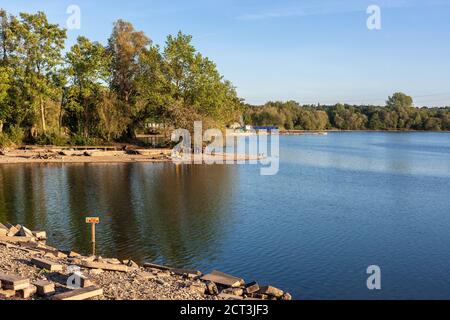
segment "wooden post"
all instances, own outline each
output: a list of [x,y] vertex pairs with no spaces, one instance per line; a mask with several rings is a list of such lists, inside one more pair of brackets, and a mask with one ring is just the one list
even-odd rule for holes
[[97,255],[96,254],[96,236],[95,231],[96,233],[96,225],[97,224],[93,223],[91,225],[92,242],[92,248],[93,256]]
[[90,217],[86,218],[86,224],[91,224],[91,230],[92,248],[92,253],[94,257],[96,254],[96,224],[98,224],[100,223],[100,219],[97,217]]

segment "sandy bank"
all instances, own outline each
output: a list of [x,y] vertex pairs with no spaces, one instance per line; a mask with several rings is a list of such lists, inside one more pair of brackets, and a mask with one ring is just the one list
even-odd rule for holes
[[[172,159],[172,149],[135,149],[124,151],[120,150],[90,149],[85,150],[81,149],[45,148],[31,148],[29,149],[23,149],[5,150],[0,153],[0,164],[18,164],[61,163],[130,163],[141,162],[154,163],[165,162],[188,163],[182,159]],[[256,160],[262,159],[264,157],[257,156],[226,154],[219,154],[215,155],[204,155],[204,161],[217,161],[228,162]],[[195,158],[192,157],[192,163]]]

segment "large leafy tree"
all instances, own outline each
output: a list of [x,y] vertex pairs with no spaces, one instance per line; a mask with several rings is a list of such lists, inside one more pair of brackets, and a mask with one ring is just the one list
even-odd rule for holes
[[141,31],[136,31],[131,23],[119,19],[115,24],[110,38],[108,44],[108,51],[111,56],[111,62],[110,66],[111,76],[111,81],[110,85],[111,89],[116,95],[121,103],[125,114],[129,115],[129,123],[127,133],[128,138],[135,138],[135,117],[138,117],[141,111],[137,103],[138,93],[137,82],[140,72],[140,60],[142,55],[147,52],[151,42],[149,38]]
[[409,108],[413,106],[413,101],[412,97],[400,92],[398,92],[393,94],[393,95],[389,97],[386,103],[387,107],[394,109]]
[[[229,81],[224,80],[218,71],[215,64],[209,59],[204,57],[196,50],[192,44],[192,37],[179,32],[176,36],[168,36],[164,50],[163,55],[165,62],[167,77],[171,87],[170,92],[176,106],[170,110],[172,114],[171,118],[175,126],[179,124],[185,127],[189,125],[186,121],[180,121],[185,123],[181,124],[179,120],[202,120],[213,125],[222,126],[228,122],[239,119],[241,103],[237,96],[235,89]],[[186,115],[190,115],[191,119],[187,119]]]
[[109,80],[110,75],[109,70],[110,58],[105,49],[100,43],[92,42],[84,37],[79,37],[76,43],[66,55],[67,69],[67,73],[69,80],[69,86],[67,92],[67,99],[66,106],[68,114],[68,124],[74,133],[82,133],[84,138],[88,138],[94,124],[93,119],[96,112],[96,105],[101,97],[103,89]]
[[0,10],[0,132],[2,132],[4,124],[6,121],[11,119],[14,109],[11,104],[12,102],[12,91],[14,87],[13,81],[15,68],[11,56],[15,49],[14,32],[14,27],[17,23],[17,20],[13,17],[8,15],[5,10]]
[[10,107],[8,103],[8,92],[10,88],[11,82],[11,73],[10,69],[6,67],[0,66],[0,133],[3,132],[4,123],[10,115]]
[[66,38],[66,31],[55,24],[49,23],[46,16],[42,11],[35,14],[20,13],[20,21],[15,28],[17,45],[13,56],[17,60],[18,66],[22,72],[20,85],[23,91],[22,97],[30,107],[37,109],[39,114],[41,130],[45,134],[47,130],[46,117],[46,102],[50,99],[54,99],[55,95],[58,91],[55,85],[55,80],[62,62],[62,51],[64,47],[64,42]]

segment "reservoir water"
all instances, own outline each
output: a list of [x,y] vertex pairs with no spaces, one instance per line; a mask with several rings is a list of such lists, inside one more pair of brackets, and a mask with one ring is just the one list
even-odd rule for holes
[[[271,284],[289,291],[297,299],[450,299],[450,134],[446,133],[331,133],[327,136],[288,136],[280,138],[280,172],[274,176],[261,176],[258,165],[236,165],[224,166],[157,164],[0,165],[0,222],[20,223],[36,230],[48,230],[49,244],[62,248],[69,248],[88,254],[90,249],[90,228],[85,223],[85,216],[98,216],[102,219],[97,233],[98,253],[104,257],[131,258],[140,262],[148,261],[178,267],[193,267],[206,272],[216,269],[265,284]],[[378,265],[382,271],[382,291],[369,291],[366,285],[367,267]]]

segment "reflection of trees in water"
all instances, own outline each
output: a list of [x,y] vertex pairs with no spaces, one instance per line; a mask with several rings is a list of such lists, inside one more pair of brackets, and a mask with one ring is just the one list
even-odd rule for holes
[[71,231],[71,237],[69,245],[71,249],[83,251],[83,253],[89,252],[90,244],[90,231],[85,222],[85,217],[91,215],[88,204],[90,199],[96,195],[88,193],[89,175],[88,169],[86,165],[71,165],[66,167],[67,172],[66,177],[66,183],[69,187],[67,189],[68,195],[68,208],[64,208],[67,213],[68,224]]
[[91,239],[90,228],[85,222],[86,216],[99,216],[101,219],[101,223],[97,228],[97,246],[99,254],[106,255],[116,255],[120,250],[121,246],[127,244],[127,239],[134,231],[133,207],[130,201],[129,185],[126,178],[128,174],[128,170],[126,165],[110,165],[84,164],[86,165],[73,166],[71,165],[67,167],[67,184],[70,186],[68,215],[70,216],[70,228],[77,232],[73,232],[72,247],[85,253],[89,253],[91,249]]
[[81,224],[74,227],[84,231],[81,239],[76,242],[76,246],[89,251],[89,235],[85,234],[87,229],[83,222],[87,212],[91,215],[99,215],[102,221],[98,229],[99,252],[103,255],[124,258],[132,257],[137,260],[159,261],[181,266],[195,265],[195,259],[206,258],[218,246],[219,236],[224,223],[223,208],[227,199],[226,194],[230,192],[233,170],[224,166],[175,166],[171,164],[123,164],[119,165],[89,165],[82,167],[69,168],[68,184],[72,186],[70,211],[71,216]]
[[226,218],[225,209],[233,181],[235,171],[231,167],[221,166],[193,166],[189,165],[177,166],[170,164],[161,164],[156,171],[151,166],[136,166],[136,175],[142,178],[132,180],[140,182],[140,201],[143,205],[141,221],[144,241],[150,247],[144,258],[148,260],[158,261],[177,266],[195,266],[195,260],[212,258],[218,247]]
[[26,224],[32,228],[36,227],[44,229],[51,226],[54,230],[47,230],[52,238],[50,242],[55,245],[82,251],[87,254],[90,250],[90,230],[85,223],[85,216],[101,216],[97,237],[99,253],[105,256],[114,256],[161,262],[177,266],[195,266],[197,260],[212,259],[219,248],[224,226],[227,218],[227,206],[229,202],[236,171],[232,166],[197,166],[165,164],[87,164],[83,165],[35,166],[0,166],[0,220]]
[[1,204],[0,209],[0,220],[4,222],[10,222],[14,224],[22,224],[32,228],[45,224],[46,214],[46,205],[44,173],[41,167],[35,167],[30,165],[12,166],[4,165],[0,167],[0,200]]
[[0,166],[0,222],[4,222],[11,221],[12,224],[16,219],[17,221],[18,208],[16,208],[16,199],[18,191],[17,186],[20,174],[23,170],[23,167],[13,166],[4,166]]

